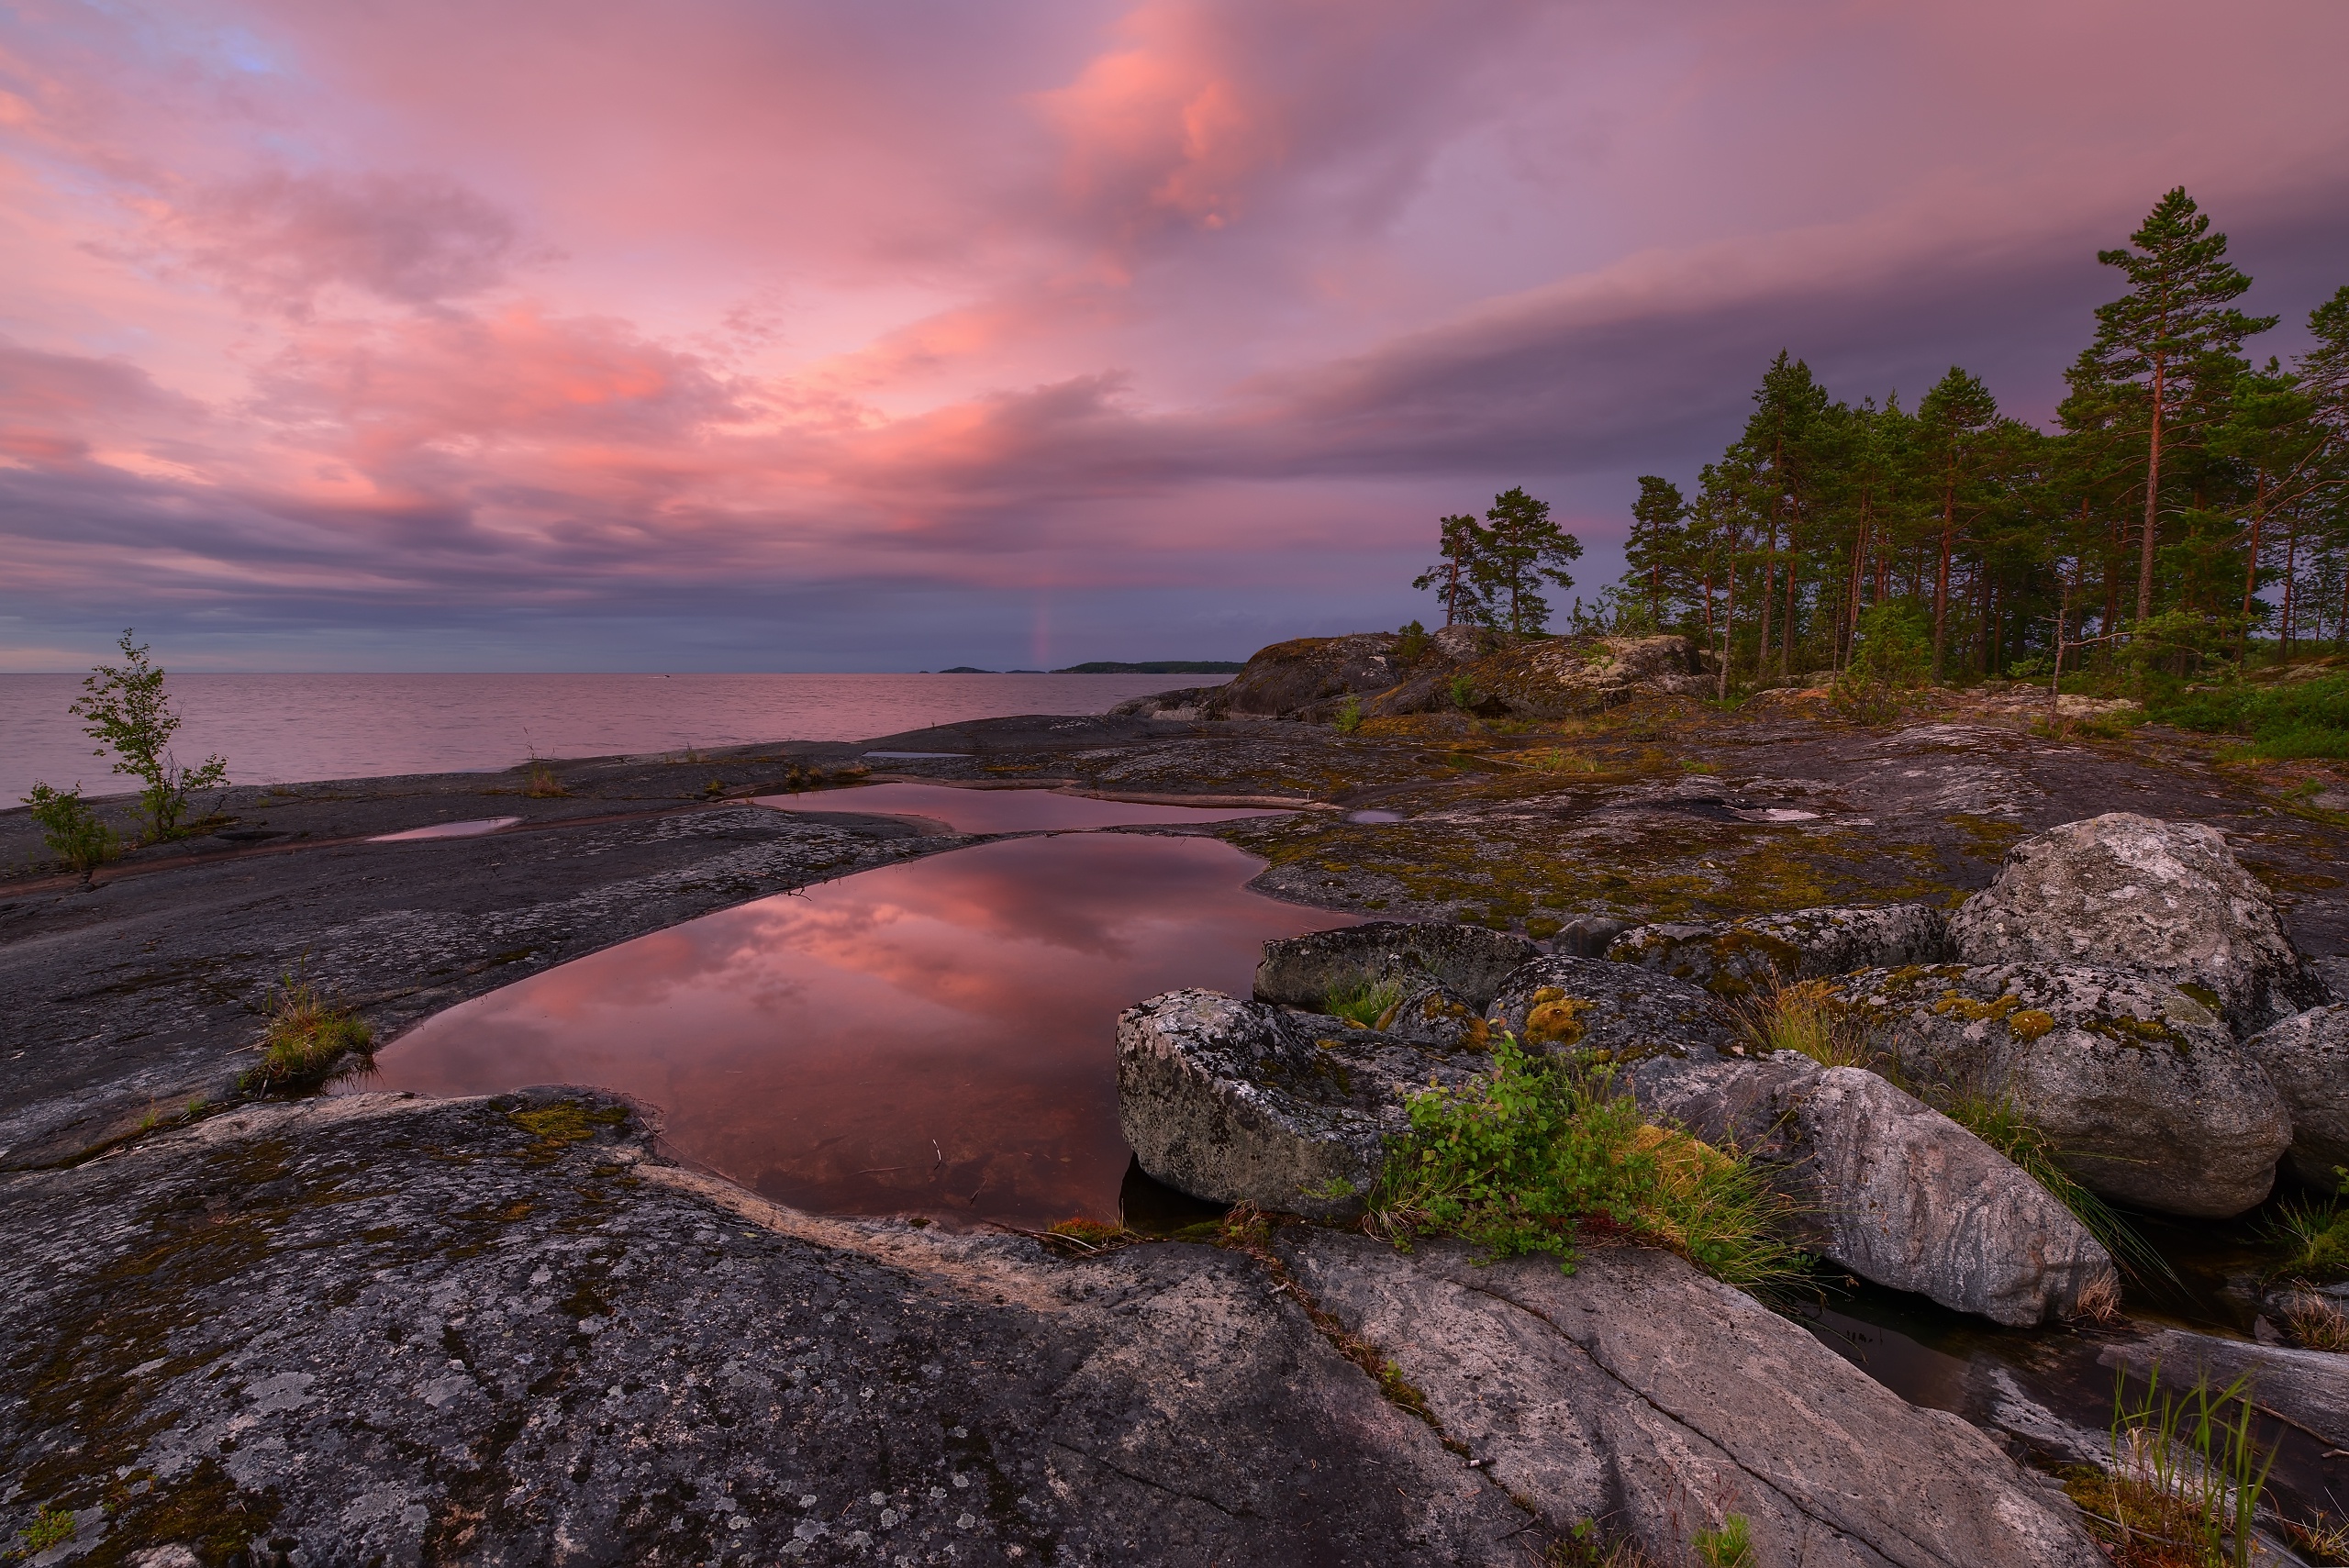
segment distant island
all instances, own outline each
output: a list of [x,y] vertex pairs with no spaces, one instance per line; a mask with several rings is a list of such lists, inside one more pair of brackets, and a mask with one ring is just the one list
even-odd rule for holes
[[1140,673],[1161,674],[1186,673],[1235,673],[1245,667],[1243,662],[1225,661],[1154,661],[1139,662],[1089,662],[1052,672],[1058,673]]
[[935,672],[939,673],[1144,673],[1154,674],[1197,673],[1235,673],[1246,667],[1243,661],[1155,661],[1137,662],[1092,662],[1049,672],[1028,669],[1016,669],[998,672],[972,666],[956,666]]

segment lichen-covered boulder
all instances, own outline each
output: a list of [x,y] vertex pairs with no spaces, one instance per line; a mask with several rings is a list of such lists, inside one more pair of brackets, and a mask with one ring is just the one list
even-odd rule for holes
[[1406,672],[1397,657],[1398,635],[1384,632],[1291,639],[1259,650],[1241,671],[1208,700],[1219,716],[1269,717],[1290,716],[1319,701],[1354,694],[1381,692],[1403,681]]
[[1484,1007],[1511,973],[1541,954],[1539,948],[1524,938],[1477,927],[1435,922],[1375,922],[1265,942],[1253,985],[1257,1000],[1312,1010],[1322,1010],[1331,993],[1367,984],[1425,978],[1439,982],[1477,1008]]
[[1216,1203],[1249,1202],[1319,1218],[1353,1214],[1384,1162],[1386,1138],[1408,1129],[1403,1097],[1435,1082],[1459,1084],[1490,1063],[1483,1055],[1461,1055],[1330,1020],[1327,1032],[1316,1032],[1299,1015],[1199,988],[1163,994],[1129,1009],[1118,1022],[1118,1069],[1121,1129],[1143,1170],[1168,1186]]
[[1826,906],[1713,923],[1659,923],[1636,927],[1616,938],[1605,951],[1609,961],[1637,964],[1732,997],[1796,979],[1831,976],[1862,969],[1941,962],[1949,956],[1945,917],[1924,905],[1899,904],[1877,906]]
[[2336,1168],[2349,1166],[2349,1004],[2333,1003],[2295,1015],[2250,1038],[2243,1050],[2262,1068],[2288,1107],[2293,1137],[2288,1158],[2293,1172],[2304,1181],[2329,1192],[2342,1184]]
[[1377,1029],[1398,1040],[1451,1051],[1489,1052],[1490,1029],[1479,1010],[1465,998],[1440,982],[1423,976],[1403,982],[1397,997],[1376,1022]]
[[1469,662],[1426,667],[1365,704],[1364,712],[1375,717],[1400,716],[1469,705],[1481,712],[1551,719],[1593,713],[1639,696],[1710,693],[1713,678],[1700,673],[1702,656],[1685,637],[1661,636],[1645,638],[1552,638],[1501,644]]
[[2076,1314],[2087,1301],[2117,1296],[2118,1280],[2111,1258],[2065,1207],[2021,1170],[1953,1120],[1874,1073],[1852,1067],[1824,1068],[1790,1051],[1757,1061],[1650,1060],[1630,1070],[1633,1094],[1649,1115],[1672,1118],[1709,1142],[1733,1144],[1774,1173],[1776,1184],[1794,1201],[1804,1239],[1820,1254],[1861,1277],[2009,1326],[2026,1326]]
[[2268,1195],[2277,1162],[2292,1140],[2286,1104],[2257,1063],[2245,1054],[2217,1014],[2181,990],[2142,973],[2069,963],[2014,963],[1990,966],[1933,965],[1868,971],[1822,983],[1831,995],[1866,1018],[1890,1042],[1909,1080],[1966,1093],[2008,1096],[2054,1144],[2061,1168],[2089,1190],[2120,1202],[2178,1215],[2218,1218],[2242,1213]]
[[2131,813],[2112,813],[2050,828],[2013,847],[1991,886],[1968,899],[1949,921],[1955,955],[1969,964],[2064,961],[2138,971],[2186,990],[2246,1035],[2294,1012],[2329,1000],[2322,983],[2294,946],[2266,890],[2238,863],[2220,831],[2201,824],[2166,822]]
[[1739,1033],[1720,999],[1698,986],[1633,966],[1554,954],[1534,960],[1514,972],[1486,1010],[1493,1028],[1506,1030],[1529,1048],[1544,1052],[1586,1054],[1598,1060],[1627,1063],[1662,1055],[1711,1057],[1737,1044]]

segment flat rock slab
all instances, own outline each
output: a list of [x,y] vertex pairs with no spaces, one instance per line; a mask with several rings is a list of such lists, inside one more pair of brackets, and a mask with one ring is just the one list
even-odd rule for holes
[[1665,1562],[1685,1561],[1692,1535],[1736,1512],[1750,1521],[1757,1562],[1826,1568],[1944,1568],[1950,1564],[2087,1568],[2105,1561],[2079,1529],[2070,1507],[1959,1418],[1910,1406],[1789,1322],[1667,1253],[1623,1247],[1586,1251],[1571,1277],[1548,1258],[1518,1258],[1478,1268],[1457,1244],[1430,1244],[1409,1258],[1366,1238],[1298,1229],[1280,1234],[1297,1278],[1351,1330],[1391,1350],[1401,1374],[1421,1390],[1438,1421],[1557,1530],[1593,1519]]
[[[388,843],[348,842],[207,859],[141,871],[83,891],[70,885],[17,895],[0,906],[0,995],[13,999],[0,1057],[0,1170],[60,1162],[129,1132],[151,1111],[170,1118],[193,1098],[228,1099],[260,1038],[270,993],[283,975],[297,974],[363,1014],[381,1045],[429,1014],[562,962],[725,906],[966,841],[922,835],[903,820],[850,816],[812,819],[744,804],[553,822],[496,836]],[[403,795],[406,817],[431,816]]]
[[1565,956],[1539,958],[1512,973],[1486,1013],[1492,1028],[1509,1032],[1531,1050],[1545,1052],[1596,1055],[1625,1064],[1661,1056],[1711,1058],[1739,1043],[1737,1030],[1720,999],[1694,984],[1632,965]]
[[442,1103],[386,1095],[244,1109],[66,1170],[0,1178],[0,1529],[13,1540],[41,1506],[72,1513],[79,1531],[57,1561],[124,1562],[141,1550],[185,1549],[150,1561],[532,1564],[900,1562],[1520,1563],[1534,1521],[1341,1355],[1246,1256],[1169,1244],[1063,1263],[1026,1240],[816,1220],[649,1160],[628,1108],[576,1091]]

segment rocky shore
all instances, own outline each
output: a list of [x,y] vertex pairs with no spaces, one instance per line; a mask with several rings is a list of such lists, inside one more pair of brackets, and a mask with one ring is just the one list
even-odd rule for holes
[[[556,762],[535,794],[523,772],[234,790],[217,837],[139,852],[84,884],[44,872],[24,812],[1,813],[0,992],[10,999],[0,1076],[0,1528],[37,1562],[1566,1562],[1600,1535],[1674,1563],[1733,1514],[1752,1531],[1752,1564],[2097,1563],[2106,1559],[2054,1472],[2069,1439],[2025,1413],[1987,1429],[1906,1402],[1799,1326],[1661,1250],[1595,1247],[1570,1277],[1538,1257],[1479,1267],[1453,1242],[1402,1252],[1348,1228],[1407,1084],[1474,1078],[1492,1031],[1614,1058],[1645,1108],[1759,1156],[1802,1201],[1808,1244],[1839,1268],[1997,1324],[2061,1324],[2087,1309],[2118,1357],[2260,1370],[2264,1397],[2330,1449],[2349,1448],[2341,1358],[2131,1321],[2112,1260],[2040,1185],[1909,1090],[1962,1076],[2030,1087],[2079,1182],[2136,1208],[2231,1216],[2343,1159],[2343,821],[2189,736],[2045,734],[1999,694],[1951,696],[1898,726],[1865,728],[1799,695],[1714,709],[1687,646],[1408,650],[1372,636],[1271,649],[1228,687],[1171,694],[1103,718],[1007,718],[845,745]],[[1101,1026],[1129,1080],[1127,1131],[1147,1169],[1203,1196],[1308,1218],[1120,1245],[803,1215],[674,1162],[651,1107],[574,1086],[451,1102],[379,1095],[278,1102],[240,1092],[270,985],[297,969],[360,1006],[382,1037],[511,979],[730,904],[975,841],[903,817],[771,811],[748,797],[844,784],[871,767],[940,782],[1298,805],[1295,813],[1204,828],[1266,858],[1260,890],[1388,922],[1269,954],[1253,997],[1177,992]],[[1759,984],[1800,977],[1903,1042],[1899,1077],[1742,1050],[1731,1004]],[[1374,1029],[1312,1021],[1336,981],[1389,973],[1403,954],[1421,984]],[[1341,1091],[1268,1096],[1263,1066],[1336,1062]],[[495,836],[377,842],[379,834],[492,816],[524,819]]]

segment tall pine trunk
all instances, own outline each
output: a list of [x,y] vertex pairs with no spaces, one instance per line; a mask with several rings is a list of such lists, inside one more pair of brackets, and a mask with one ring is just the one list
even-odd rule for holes
[[2148,470],[2142,534],[2136,619],[2141,622],[2150,617],[2153,595],[2166,363],[2161,356],[2154,356],[2153,362]]

